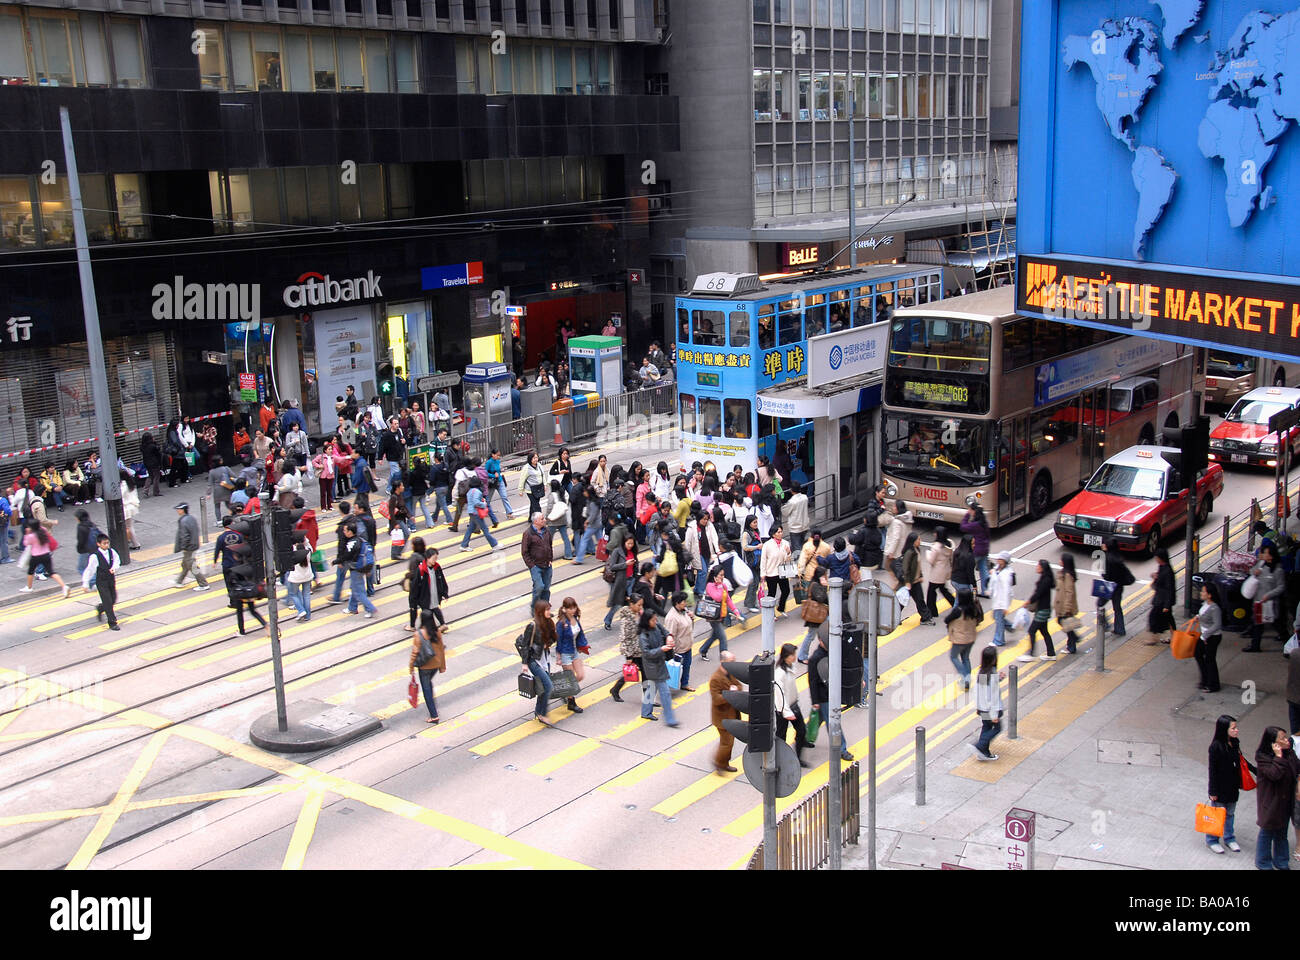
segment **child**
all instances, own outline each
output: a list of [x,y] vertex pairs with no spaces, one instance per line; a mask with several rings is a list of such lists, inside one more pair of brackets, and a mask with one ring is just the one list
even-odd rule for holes
[[101,620],[107,618],[109,630],[120,631],[113,607],[116,601],[116,572],[120,564],[120,559],[116,551],[111,549],[108,535],[100,531],[96,537],[95,550],[90,554],[82,579],[83,586],[89,592],[93,580],[101,601],[96,606],[97,617]]

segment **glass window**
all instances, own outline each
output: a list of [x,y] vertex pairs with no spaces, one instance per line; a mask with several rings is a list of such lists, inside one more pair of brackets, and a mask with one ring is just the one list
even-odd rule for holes
[[897,31],[899,28],[899,0],[885,0],[885,30],[890,31]]
[[[504,55],[502,56],[490,56],[494,70],[495,93],[513,93],[513,75],[511,57]],[[484,45],[480,49],[490,51],[490,46]]]
[[962,21],[962,36],[975,36],[975,26],[974,22],[975,10],[975,0],[963,0]]
[[850,115],[849,78],[847,74],[837,74],[832,77],[833,87],[833,92],[831,104],[831,113],[832,119],[847,119]]
[[340,86],[341,91],[365,91],[365,80],[362,68],[361,38],[355,34],[341,33],[337,39],[337,51]]
[[37,244],[31,197],[31,185],[28,178],[10,177],[0,179],[0,246],[19,249],[33,247]]
[[539,158],[529,158],[524,161],[526,181],[526,201],[531,205],[541,205],[545,203],[545,186],[544,161]]
[[699,434],[711,437],[722,436],[722,422],[721,403],[719,399],[700,396],[697,401],[698,409],[698,418],[697,425]]
[[311,39],[312,64],[314,87],[315,91],[333,91],[337,89],[337,77],[333,37],[327,34],[313,33]]
[[511,46],[512,70],[512,76],[514,84],[514,92],[520,94],[530,94],[534,92],[533,45],[524,43],[517,43]]
[[697,345],[710,346],[722,346],[724,342],[724,326],[725,320],[724,313],[719,310],[696,310],[692,312],[693,343]]
[[906,119],[911,119],[917,116],[916,109],[916,78],[912,76],[901,77],[902,101],[902,107],[901,116]]
[[829,0],[816,0],[816,12],[815,25],[822,27],[829,26]]
[[[110,29],[116,86],[133,88],[144,87],[145,81],[142,47],[139,26],[136,20],[111,20]],[[4,71],[0,69],[0,77]]]
[[807,297],[808,304],[805,314],[806,337],[818,336],[827,332],[827,309],[825,295],[818,294]]
[[750,318],[748,312],[738,311],[733,311],[729,314],[730,334],[730,346],[735,347],[748,347],[751,341]]
[[413,205],[410,167],[405,164],[389,164],[384,169],[388,184],[389,204],[389,217],[395,220],[413,218]]
[[779,333],[778,343],[782,346],[799,342],[803,339],[803,317],[800,309],[801,305],[798,300],[788,300],[781,303],[778,327]]
[[80,182],[87,235],[89,243],[114,241],[112,209],[107,180],[104,175],[90,174],[82,174]]
[[946,0],[932,0],[933,6],[932,31],[936,35],[940,35],[945,32],[946,24]]
[[960,35],[960,0],[948,0],[948,11],[947,34],[951,36],[955,36]]
[[534,51],[537,82],[537,91],[542,94],[555,94],[555,83],[553,53],[552,47],[547,46],[537,46]]
[[390,92],[390,84],[387,45],[384,39],[379,37],[365,37],[364,42],[366,89],[371,92]]
[[409,35],[401,34],[392,37],[394,68],[396,80],[396,93],[414,93],[419,91],[415,38]]
[[547,202],[557,203],[565,201],[564,186],[563,157],[552,157],[545,160],[546,168],[546,182]]
[[559,45],[554,50],[555,93],[560,94],[570,94],[574,93],[573,82],[572,49],[569,45]]
[[250,91],[255,89],[252,57],[251,34],[247,31],[231,29],[229,37],[233,89],[237,91]]
[[0,84],[15,82],[25,83],[30,79],[27,61],[24,33],[18,10],[0,10]]
[[772,72],[768,70],[753,70],[754,120],[773,120],[772,85]]
[[485,43],[473,43],[477,64],[477,92],[485,94],[491,94],[495,92],[495,81],[493,73],[493,57],[490,51],[490,46]]
[[677,315],[678,326],[677,339],[678,345],[688,345],[690,342],[690,325],[689,314],[687,310],[683,308],[677,308]]
[[772,0],[773,6],[773,22],[788,25],[790,22],[791,10],[791,0]]
[[853,118],[858,119],[865,117],[868,104],[867,85],[867,79],[865,74],[855,73],[852,76],[852,104]]
[[883,115],[883,79],[878,76],[870,76],[869,81],[869,116],[873,119],[881,119]]
[[989,34],[989,7],[988,0],[976,0],[975,15],[975,35],[980,38],[987,38]]
[[43,244],[47,246],[56,245],[68,245],[74,242],[70,200],[66,191],[67,179],[61,176],[55,184],[39,183],[40,214]]
[[[991,422],[952,416],[946,417],[889,410],[884,415],[884,434],[883,445],[884,465],[893,473],[927,482],[981,483],[994,472],[988,464],[996,460],[990,442]],[[926,384],[918,382],[911,385],[929,397],[939,393],[950,397],[958,387],[931,388]],[[914,403],[909,405],[937,409],[934,404]],[[961,412],[960,404],[952,403],[955,412]]]
[[895,118],[899,117],[900,97],[900,78],[896,76],[885,77],[885,118]]
[[963,117],[970,117],[974,116],[974,77],[966,75],[961,78],[962,82],[961,86],[962,92],[961,109]]
[[915,32],[916,26],[916,0],[902,0],[902,21],[901,28],[904,33],[911,33]]
[[148,239],[150,235],[148,219],[145,215],[142,178],[135,174],[114,174],[113,179],[114,194],[117,222],[117,232],[120,239],[127,240],[137,240]]
[[285,53],[287,58],[288,76],[288,90],[300,92],[310,92],[313,88],[308,36],[304,33],[286,33],[285,44]]
[[604,46],[597,49],[597,92],[601,94],[612,94],[612,47]]
[[774,325],[775,309],[773,305],[767,304],[760,307],[758,313],[758,344],[760,349],[765,350],[775,347],[775,332]]
[[750,439],[752,432],[752,425],[751,404],[748,399],[726,399],[725,404],[725,436],[730,439]]
[[50,17],[32,15],[29,19],[33,58],[38,82],[44,81],[52,85],[75,85],[68,34],[63,20]]
[[697,429],[696,401],[693,395],[682,393],[679,396],[681,421],[680,421],[681,432],[695,434]]
[[[230,233],[229,212],[226,200],[226,178],[219,171],[210,171],[209,177],[210,204],[212,212],[214,233]],[[3,198],[3,187],[4,181],[0,181],[0,202]]]
[[[248,172],[249,194],[251,202],[251,228],[256,229],[264,229],[273,228],[285,222],[282,217],[280,206],[280,188],[278,171],[274,169],[259,169]],[[312,222],[304,219],[303,223]]]
[[819,72],[814,77],[814,117],[819,120],[831,120],[830,109],[830,73]]
[[84,72],[79,81],[82,85],[105,86],[109,84],[108,58],[103,33],[103,20],[101,15],[93,13],[82,13],[79,18],[80,34],[82,39],[84,58]]
[[593,91],[592,82],[592,47],[574,47],[575,73],[575,88],[577,93],[590,95]]
[[869,27],[874,30],[879,30],[883,29],[883,6],[884,0],[870,0],[869,13]]

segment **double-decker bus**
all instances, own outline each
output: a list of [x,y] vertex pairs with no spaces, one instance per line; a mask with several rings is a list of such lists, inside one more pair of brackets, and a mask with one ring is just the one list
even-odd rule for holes
[[1283,362],[1278,360],[1230,353],[1213,348],[1208,355],[1206,374],[1206,403],[1229,407],[1238,399],[1257,387],[1300,387],[1300,364]]
[[1055,501],[1078,490],[1109,455],[1135,444],[1154,444],[1166,431],[1192,422],[1194,392],[1203,389],[1204,373],[1197,360],[1203,353],[1184,345],[1018,315],[1014,312],[1014,288],[1010,285],[921,307],[899,310],[893,319],[885,379],[882,473],[920,518],[958,522],[971,502],[982,505],[991,526],[1002,525],[1024,516],[1042,517]]
[[753,471],[760,454],[773,458],[777,443],[784,443],[795,465],[794,478],[804,482],[813,475],[812,422],[806,418],[784,417],[760,410],[760,390],[806,377],[807,339],[887,320],[898,307],[932,303],[942,298],[942,274],[936,265],[875,265],[857,269],[763,279],[753,274],[708,273],[697,278],[691,295],[676,298],[679,422],[683,461],[714,462],[721,472],[736,464]]

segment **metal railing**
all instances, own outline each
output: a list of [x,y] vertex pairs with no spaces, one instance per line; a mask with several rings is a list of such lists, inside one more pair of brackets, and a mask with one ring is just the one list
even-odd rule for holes
[[815,477],[800,485],[802,490],[809,498],[809,518],[810,530],[831,523],[837,519],[838,491],[838,478],[833,474],[822,477]]
[[[830,858],[829,822],[830,808],[830,784],[827,783],[786,813],[777,824],[777,870],[813,870],[823,866]],[[860,829],[859,763],[854,761],[841,771],[840,782],[843,835],[847,843],[857,845]],[[765,847],[760,843],[750,859],[747,870],[764,870]]]

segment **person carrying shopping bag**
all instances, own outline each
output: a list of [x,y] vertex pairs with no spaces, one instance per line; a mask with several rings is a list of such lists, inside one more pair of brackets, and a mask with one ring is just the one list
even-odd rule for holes
[[429,612],[421,613],[420,626],[413,635],[412,649],[408,663],[412,678],[418,677],[429,715],[425,722],[436,725],[439,721],[433,687],[434,674],[446,672],[446,653],[442,636],[446,629],[445,625],[438,626]]

